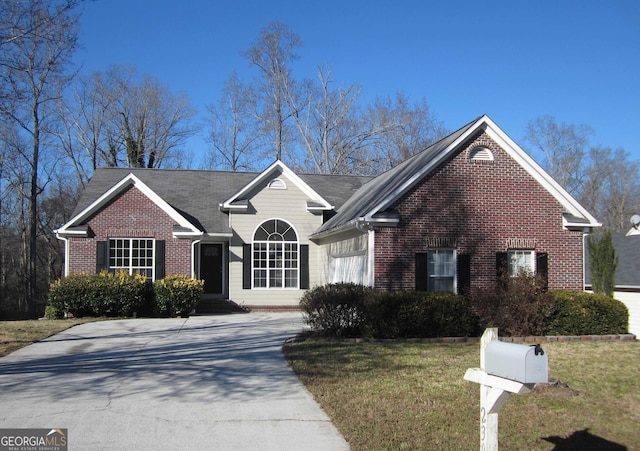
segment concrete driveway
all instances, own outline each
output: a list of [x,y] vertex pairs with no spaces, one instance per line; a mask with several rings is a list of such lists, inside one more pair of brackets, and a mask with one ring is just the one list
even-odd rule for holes
[[185,319],[139,319],[108,321],[80,325],[0,359],[0,428],[67,428],[69,450],[328,450],[348,450],[347,444],[286,363],[281,352],[282,343],[302,330],[303,325],[300,313],[252,313],[223,316],[198,316]]

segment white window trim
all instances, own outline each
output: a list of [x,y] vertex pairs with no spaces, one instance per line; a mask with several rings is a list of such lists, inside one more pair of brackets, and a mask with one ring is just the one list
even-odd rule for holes
[[527,269],[532,274],[536,274],[537,269],[536,266],[536,255],[535,250],[529,249],[507,249],[507,269],[510,277],[516,277],[520,271],[515,272],[512,263],[512,255],[522,254],[522,255],[526,254],[530,255],[531,266]]
[[[125,271],[132,275],[134,274],[134,269],[151,269],[151,281],[155,281],[156,271],[156,266],[155,262],[156,254],[156,241],[154,238],[142,237],[134,237],[136,238],[125,237],[127,238],[120,237],[116,238],[108,238],[108,253],[109,251],[107,266],[108,270],[121,271]],[[133,258],[133,240],[148,240],[152,241],[152,245],[151,249],[152,253],[151,257],[152,263],[151,267],[145,266],[132,266]],[[130,254],[128,258],[129,262],[129,266],[111,266],[111,245],[112,241],[119,241],[117,240],[127,241],[129,245]]]
[[[300,247],[299,234],[294,226],[288,221],[278,218],[272,218],[262,221],[255,229],[252,236],[254,238],[257,231],[265,224],[271,221],[279,221],[287,224],[292,229],[296,236],[296,241],[278,241],[258,240],[252,239],[251,248],[251,290],[299,290],[300,284],[301,269],[300,254]],[[270,271],[268,253],[269,255],[269,244],[279,243],[283,245],[282,253],[285,252],[284,247],[284,243],[295,244],[296,252],[296,287],[286,287],[286,268],[282,266],[282,286],[273,287],[269,286],[270,282],[269,271]],[[266,282],[267,286],[256,286],[255,282],[256,280],[255,273],[256,269],[262,270],[266,268],[256,268],[254,254],[256,244],[263,244],[267,243],[267,253]],[[283,254],[283,265],[285,260]]]
[[453,256],[452,264],[453,268],[453,276],[452,293],[457,294],[457,283],[458,279],[457,268],[457,250],[454,248],[432,248],[427,250],[427,272],[426,276],[427,278],[427,288],[429,292],[434,292],[434,290],[431,290],[431,280],[432,276],[429,272],[429,267],[430,257],[432,252],[436,252],[443,251],[452,252]]

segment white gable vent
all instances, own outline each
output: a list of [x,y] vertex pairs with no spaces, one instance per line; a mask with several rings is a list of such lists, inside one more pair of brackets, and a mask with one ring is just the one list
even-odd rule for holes
[[282,179],[272,179],[268,184],[268,188],[271,189],[278,189],[285,190],[287,189],[286,184]]
[[472,149],[469,154],[469,160],[475,162],[490,162],[494,161],[494,157],[492,152],[488,148],[483,146],[479,146]]

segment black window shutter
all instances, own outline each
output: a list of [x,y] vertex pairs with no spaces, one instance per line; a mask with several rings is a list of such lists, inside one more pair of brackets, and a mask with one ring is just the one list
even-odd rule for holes
[[503,277],[508,274],[508,254],[505,252],[497,252],[496,255],[496,265],[497,277],[499,278]]
[[156,254],[155,255],[155,276],[156,280],[165,278],[166,273],[165,264],[165,246],[166,244],[164,240],[156,240],[155,247]]
[[428,291],[428,253],[415,253],[415,291]]
[[104,270],[108,270],[108,241],[96,241],[96,273],[98,274]]
[[251,289],[251,266],[252,252],[252,248],[251,244],[244,244],[243,247],[243,286],[242,284],[243,289]]
[[505,277],[509,277],[508,268],[508,254],[505,252],[497,252],[496,255],[496,273],[497,281],[500,286],[506,282]]
[[469,294],[471,285],[471,273],[470,275],[471,267],[471,256],[468,254],[457,254],[457,292],[464,295]]
[[537,275],[543,279],[544,283],[543,289],[546,291],[548,290],[548,253],[536,253],[536,271]]
[[300,262],[300,289],[309,289],[309,245],[300,245],[300,256],[299,254]]

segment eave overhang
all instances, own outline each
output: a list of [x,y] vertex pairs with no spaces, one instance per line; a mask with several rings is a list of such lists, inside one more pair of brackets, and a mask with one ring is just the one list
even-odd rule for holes
[[388,213],[364,217],[359,217],[338,227],[310,235],[310,240],[317,241],[345,233],[351,231],[356,230],[360,232],[365,233],[375,227],[397,227],[400,221],[399,215],[395,212],[386,212]]

